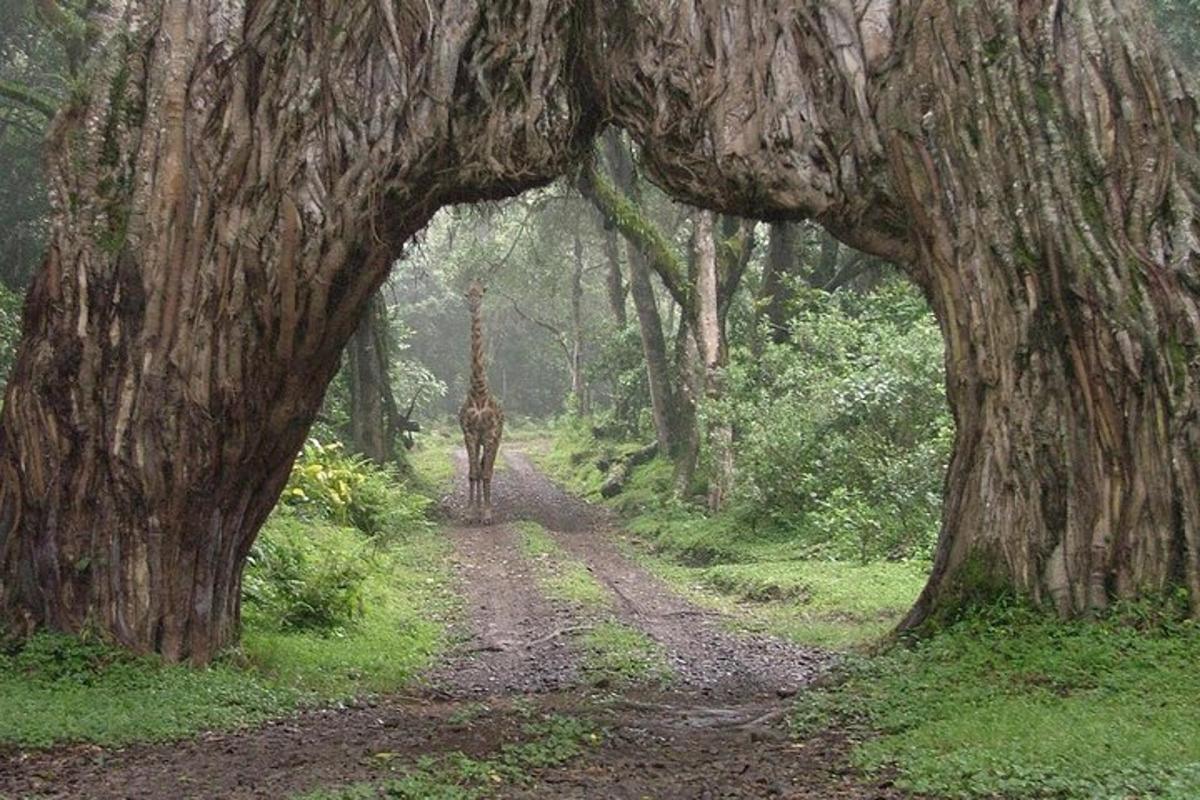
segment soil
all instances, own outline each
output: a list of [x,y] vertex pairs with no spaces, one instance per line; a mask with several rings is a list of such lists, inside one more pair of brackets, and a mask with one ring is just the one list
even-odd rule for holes
[[[508,447],[492,488],[497,521],[487,526],[464,524],[465,483],[446,503],[450,520],[444,530],[453,544],[456,573],[465,613],[455,648],[408,695],[369,699],[343,707],[306,712],[253,729],[201,735],[182,742],[115,748],[76,746],[0,754],[0,797],[95,798],[273,798],[351,782],[387,779],[389,766],[407,764],[420,755],[455,752],[483,756],[518,738],[528,710],[587,717],[604,732],[602,742],[565,766],[539,771],[530,786],[500,789],[498,796],[518,798],[643,798],[691,800],[706,798],[905,798],[888,780],[868,779],[847,765],[848,736],[835,730],[797,742],[788,733],[785,716],[792,702],[832,661],[830,654],[768,637],[735,632],[728,619],[690,603],[623,553],[615,522],[605,511],[566,494],[537,470],[526,453]],[[673,673],[669,684],[620,689],[590,685],[581,674],[575,639],[593,620],[584,612],[553,602],[539,591],[534,565],[521,552],[513,520],[537,520],[614,595],[614,616],[657,642]]]

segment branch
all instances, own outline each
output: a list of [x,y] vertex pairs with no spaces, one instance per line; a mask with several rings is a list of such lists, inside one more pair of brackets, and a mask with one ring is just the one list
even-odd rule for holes
[[559,328],[548,322],[539,319],[525,312],[520,306],[515,299],[501,291],[501,296],[508,299],[514,310],[521,318],[551,333],[558,345],[562,348],[568,359],[572,356],[565,334]]
[[10,80],[0,78],[0,96],[18,103],[41,114],[48,120],[53,118],[57,110],[57,104],[50,98],[31,88]]
[[659,276],[675,301],[685,308],[689,308],[691,289],[685,266],[663,235],[653,223],[647,220],[641,210],[604,175],[597,170],[594,161],[590,160],[582,166],[576,182],[580,192],[594,205],[608,224],[616,228],[628,242],[644,256],[651,267]]

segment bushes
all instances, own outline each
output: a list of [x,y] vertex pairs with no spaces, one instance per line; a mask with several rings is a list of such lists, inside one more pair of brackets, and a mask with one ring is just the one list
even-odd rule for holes
[[338,525],[353,527],[370,537],[388,537],[428,526],[427,512],[431,501],[424,495],[407,489],[392,471],[374,464],[364,457],[347,455],[339,442],[324,444],[314,439],[310,439],[296,462],[281,500],[307,518],[326,520]]
[[358,531],[333,525],[308,523],[287,512],[272,517],[261,533],[250,554],[243,580],[243,592],[249,611],[263,621],[282,630],[312,630],[331,634],[351,624],[363,614],[363,584],[370,571],[371,547]]
[[708,412],[732,416],[738,433],[737,454],[740,508],[747,513],[806,542],[812,556],[861,559],[921,557],[931,552],[939,526],[942,483],[954,429],[945,403],[941,335],[920,298],[907,286],[897,284],[865,297],[811,292],[793,322],[791,343],[765,346],[764,352],[735,351],[729,373],[729,395],[724,403]]
[[326,635],[343,633],[364,614],[364,583],[378,567],[376,560],[388,543],[406,535],[427,530],[431,526],[426,514],[431,500],[403,485],[394,474],[363,458],[345,455],[339,443],[324,444],[310,439],[294,468],[280,505],[261,532],[250,553],[242,581],[248,613],[255,623],[280,631],[312,630]]

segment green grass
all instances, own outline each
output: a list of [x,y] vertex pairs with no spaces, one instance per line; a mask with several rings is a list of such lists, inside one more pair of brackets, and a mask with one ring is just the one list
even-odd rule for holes
[[844,684],[800,696],[796,720],[801,732],[837,723],[880,733],[855,749],[855,762],[870,770],[892,768],[905,789],[952,797],[1063,798],[1194,798],[1200,795],[1200,708],[1195,699],[1200,696],[1200,628],[1194,623],[1153,624],[1142,632],[1121,617],[1098,623],[1063,623],[1017,607],[994,609],[961,622],[910,649],[898,648],[884,655],[852,664]]
[[293,709],[302,700],[301,692],[223,662],[201,670],[180,666],[164,666],[155,657],[137,657],[102,644],[60,634],[41,633],[26,642],[22,650],[11,656],[0,656],[0,742],[39,747],[66,741],[86,741],[113,745],[178,738],[202,729],[229,728],[252,724]]
[[554,600],[583,609],[605,609],[611,606],[612,598],[603,585],[591,574],[583,563],[567,555],[544,528],[535,522],[524,521],[516,524],[521,537],[522,552],[537,563],[539,584],[546,595]]
[[589,682],[596,686],[626,686],[636,684],[653,683],[666,684],[670,679],[672,674],[659,646],[642,632],[618,622],[610,621],[597,624],[583,634],[579,640],[583,650],[582,669]]
[[530,784],[534,771],[563,764],[581,755],[586,747],[599,742],[599,734],[586,722],[577,718],[552,715],[540,721],[527,723],[521,732],[528,740],[502,745],[497,753],[487,758],[472,758],[460,753],[426,757],[401,768],[402,775],[377,782],[362,782],[347,786],[318,790],[297,796],[298,800],[374,800],[378,798],[393,798],[399,800],[468,800],[496,796],[509,787]]
[[421,437],[414,449],[408,452],[406,458],[420,487],[431,494],[436,495],[444,492],[450,488],[454,477],[453,455],[455,448],[461,444],[461,440],[444,431],[431,431]]
[[905,563],[879,563],[866,565],[805,560],[715,565],[701,568],[682,565],[660,557],[641,553],[636,556],[645,566],[677,587],[697,603],[729,614],[747,624],[803,644],[842,650],[870,647],[889,633],[912,604],[925,582],[924,565]]
[[[640,545],[634,553],[641,563],[686,593],[693,601],[728,613],[742,625],[763,629],[798,642],[836,649],[869,648],[888,634],[911,605],[924,584],[927,565],[914,563],[857,563],[813,559],[811,548],[789,531],[755,528],[752,515],[742,515],[737,507],[713,516],[673,499],[673,466],[661,457],[635,469],[623,493],[605,503],[625,516],[627,528]],[[584,424],[559,426],[538,459],[539,464],[574,493],[585,492],[601,475],[594,465],[601,452],[619,452],[637,445],[598,443]]]
[[322,701],[341,699],[365,693],[392,692],[404,686],[442,650],[447,620],[453,615],[457,602],[449,586],[445,557],[448,545],[444,538],[432,533],[413,534],[377,556],[377,563],[364,584],[363,616],[354,626],[326,637],[309,632],[279,631],[266,626],[246,629],[242,642],[243,653],[253,669],[278,685],[296,689]]

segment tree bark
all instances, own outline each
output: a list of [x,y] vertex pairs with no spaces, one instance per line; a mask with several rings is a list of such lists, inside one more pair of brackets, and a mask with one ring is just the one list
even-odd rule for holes
[[1197,108],[1192,80],[1175,69],[1140,0],[855,0],[644,3],[639,0],[548,0],[542,3],[319,3],[129,0],[120,35],[104,37],[87,86],[57,118],[50,137],[51,245],[27,301],[24,333],[0,418],[0,615],[11,629],[96,627],[129,647],[202,662],[235,638],[243,557],[279,493],[343,347],[401,245],[443,204],[507,196],[554,179],[586,152],[602,118],[631,132],[649,175],[678,198],[715,210],[768,219],[814,218],[852,247],[905,265],[929,296],[947,340],[948,395],[958,427],[934,576],[906,624],[1008,591],[1027,595],[1071,615],[1184,586],[1200,615],[1200,268],[1196,252]]
[[614,321],[620,330],[624,330],[628,324],[628,319],[626,311],[626,290],[621,268],[620,251],[617,234],[614,230],[606,229],[604,233],[604,245],[608,266],[606,274],[606,290],[610,308]]
[[713,216],[711,212],[701,211],[695,215],[694,245],[696,270],[695,290],[696,306],[696,339],[704,374],[705,418],[713,469],[709,482],[708,505],[711,512],[722,509],[732,487],[733,475],[732,425],[714,407],[723,397],[723,370],[727,363],[727,352],[722,315],[719,307],[717,257]]
[[788,316],[788,304],[794,294],[788,286],[788,278],[795,274],[798,263],[796,240],[798,232],[795,223],[778,222],[770,224],[768,250],[759,300],[762,316],[766,321],[771,340],[776,344],[782,344],[789,339]]
[[[913,211],[918,253],[912,274],[928,289],[947,341],[948,392],[958,431],[946,487],[943,532],[930,583],[905,623],[908,627],[997,593],[1018,592],[1070,616],[1099,612],[1115,600],[1158,595],[1186,586],[1194,614],[1200,613],[1200,279],[1196,253],[1196,106],[1189,81],[1172,67],[1142,4],[1091,1],[1068,4],[983,2],[946,5],[913,30],[901,70],[940,90],[924,97],[881,95],[881,113],[922,114],[921,130],[891,133],[885,145],[895,185]],[[977,104],[971,116],[960,113],[967,102]]]

